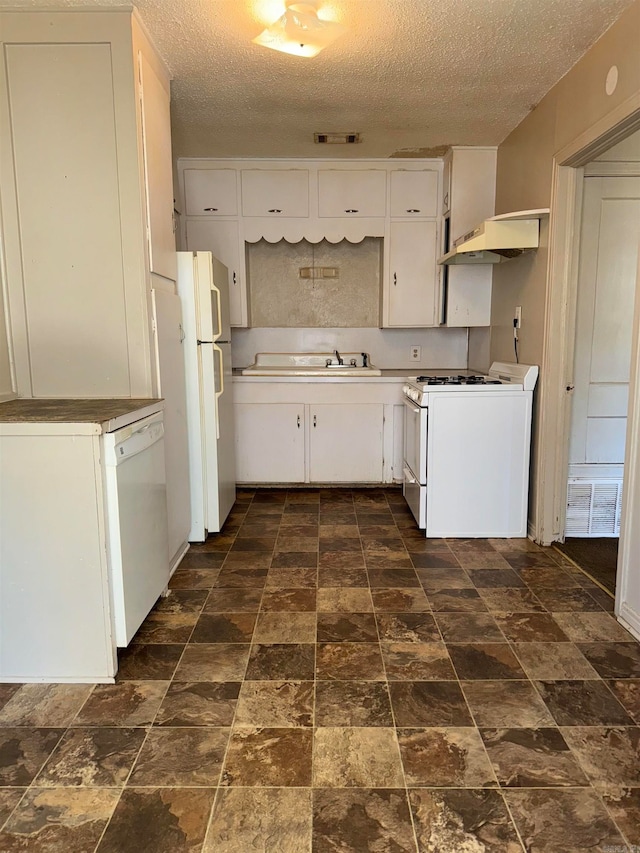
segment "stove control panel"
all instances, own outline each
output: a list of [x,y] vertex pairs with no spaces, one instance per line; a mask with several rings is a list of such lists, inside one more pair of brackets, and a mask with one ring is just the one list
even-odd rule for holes
[[405,396],[417,403],[421,402],[422,395],[421,390],[411,385],[406,384],[402,386],[402,391]]

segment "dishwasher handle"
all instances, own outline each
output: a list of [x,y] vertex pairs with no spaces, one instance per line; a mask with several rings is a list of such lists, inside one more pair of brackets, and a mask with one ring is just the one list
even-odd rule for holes
[[133,457],[143,452],[164,438],[164,426],[162,418],[156,415],[112,433],[107,433],[104,438],[105,444],[105,465],[114,467],[122,464]]

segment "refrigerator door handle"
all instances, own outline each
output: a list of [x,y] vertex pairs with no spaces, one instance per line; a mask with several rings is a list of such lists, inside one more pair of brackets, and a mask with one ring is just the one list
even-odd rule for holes
[[217,439],[220,439],[219,399],[224,392],[224,358],[222,350],[214,342],[213,346],[214,350],[219,356],[219,370],[218,374],[220,389],[215,391],[216,430],[217,435]]
[[217,307],[217,331],[214,331],[214,339],[220,338],[222,331],[222,324],[221,301],[221,297],[220,290],[212,282],[211,289],[215,292]]

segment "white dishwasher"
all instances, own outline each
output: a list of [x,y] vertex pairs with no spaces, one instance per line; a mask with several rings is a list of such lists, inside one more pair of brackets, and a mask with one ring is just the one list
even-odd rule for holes
[[107,536],[116,644],[120,647],[127,646],[158,598],[166,588],[169,580],[168,527],[167,519],[163,414],[159,412],[115,431],[103,435],[107,513]]

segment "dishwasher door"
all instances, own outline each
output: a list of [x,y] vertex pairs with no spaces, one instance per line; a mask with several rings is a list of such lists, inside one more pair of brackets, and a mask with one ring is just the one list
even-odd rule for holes
[[109,561],[116,644],[120,647],[127,646],[158,598],[166,588],[169,578],[168,530],[167,518],[163,415],[158,413],[104,436]]

